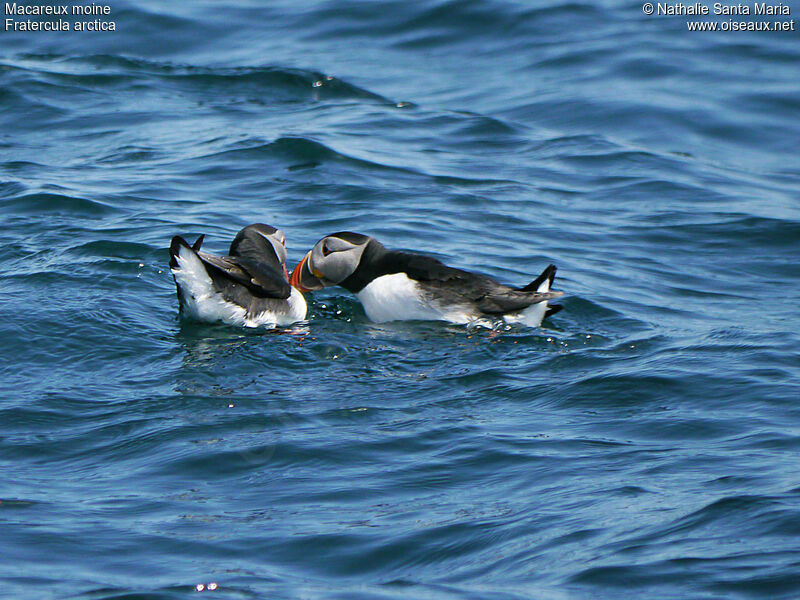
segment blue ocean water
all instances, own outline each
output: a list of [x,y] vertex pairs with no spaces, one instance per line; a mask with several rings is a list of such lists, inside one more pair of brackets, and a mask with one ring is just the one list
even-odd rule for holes
[[[0,597],[77,599],[274,598],[564,599],[571,598],[794,598],[800,597],[800,266],[800,49],[797,32],[688,32],[684,18],[646,16],[638,3],[511,0],[131,2],[113,1],[114,32],[0,32],[0,335],[4,341],[0,374]],[[309,322],[282,334],[180,322],[167,260],[170,236],[206,234],[206,249],[223,252],[237,230],[250,222],[268,222],[286,231],[292,265],[325,233],[348,229],[522,286],[553,261],[565,309],[540,328],[475,329],[427,322],[370,324],[355,298],[337,287],[310,297]]]

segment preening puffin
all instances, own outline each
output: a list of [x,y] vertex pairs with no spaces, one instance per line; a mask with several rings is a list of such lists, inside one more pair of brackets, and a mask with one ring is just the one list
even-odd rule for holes
[[375,322],[402,320],[441,320],[457,323],[468,323],[487,318],[502,318],[508,322],[521,322],[531,326],[539,326],[544,318],[558,312],[562,307],[558,305],[548,306],[548,301],[561,296],[563,292],[549,290],[557,271],[555,265],[550,265],[533,281],[520,289],[504,285],[486,276],[450,267],[433,258],[422,255],[389,250],[372,237],[352,232],[340,232],[323,237],[294,269],[290,283],[303,293],[338,284],[358,296],[369,319]]
[[184,317],[204,322],[221,322],[229,325],[251,327],[288,325],[305,319],[307,308],[303,295],[289,284],[285,262],[286,258],[285,237],[282,231],[269,225],[259,223],[250,225],[239,231],[230,246],[229,256],[219,256],[201,251],[202,234],[191,247],[181,236],[173,236],[170,248],[170,268],[175,280],[181,313]]

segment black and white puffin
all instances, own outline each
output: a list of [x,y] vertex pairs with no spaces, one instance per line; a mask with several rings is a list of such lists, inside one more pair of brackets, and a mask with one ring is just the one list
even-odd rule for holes
[[410,253],[388,250],[373,237],[351,232],[340,232],[322,238],[294,269],[290,283],[301,292],[318,290],[328,286],[339,285],[357,295],[369,319],[375,322],[402,320],[441,320],[457,323],[471,323],[481,319],[503,318],[506,322],[519,322],[532,326],[539,326],[544,318],[561,310],[561,305],[548,306],[548,301],[561,296],[563,292],[549,291],[556,272],[556,265],[550,265],[532,282],[521,288],[506,286],[486,276],[450,267],[431,257]]
[[222,322],[229,325],[251,327],[288,325],[305,319],[307,306],[303,295],[289,284],[285,262],[286,258],[285,237],[282,231],[266,224],[252,224],[239,231],[231,243],[228,256],[219,256],[199,250],[205,235],[200,236],[191,247],[181,236],[172,237],[170,249],[170,268],[175,280],[181,313],[185,317],[204,322]]

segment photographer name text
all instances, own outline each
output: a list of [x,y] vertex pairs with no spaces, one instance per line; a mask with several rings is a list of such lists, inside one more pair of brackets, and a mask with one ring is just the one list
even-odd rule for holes
[[702,16],[711,14],[721,16],[789,16],[791,12],[789,6],[781,3],[777,4],[760,3],[748,4],[725,4],[717,2],[710,6],[702,3],[687,4],[679,2],[680,3],[655,3],[655,15],[672,16]]

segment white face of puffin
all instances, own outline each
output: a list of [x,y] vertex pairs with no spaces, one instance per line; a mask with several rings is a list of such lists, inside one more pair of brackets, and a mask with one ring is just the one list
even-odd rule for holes
[[358,267],[363,253],[371,238],[365,235],[348,232],[342,232],[324,237],[305,256],[293,271],[290,284],[302,292],[312,291],[339,284],[353,274]]

